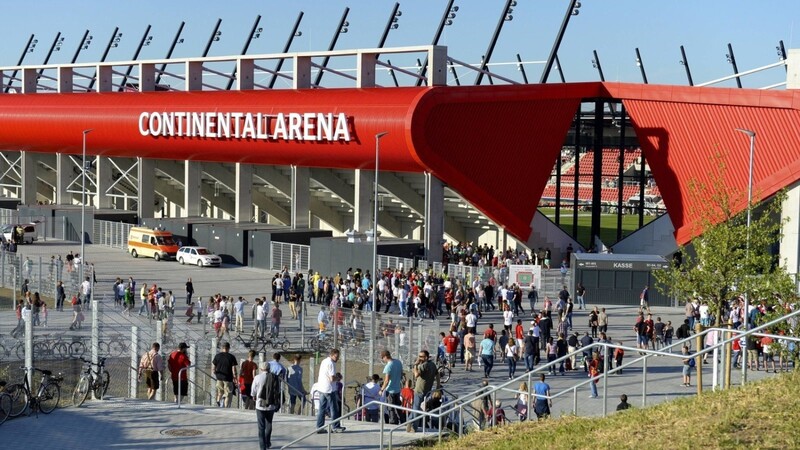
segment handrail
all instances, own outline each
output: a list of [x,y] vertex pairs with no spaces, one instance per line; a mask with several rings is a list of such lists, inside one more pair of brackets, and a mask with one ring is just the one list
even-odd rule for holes
[[[322,427],[315,428],[314,430],[301,436],[281,447],[281,449],[288,448],[294,444],[299,442],[323,430],[328,430],[328,448],[330,448],[330,438],[333,426],[354,415],[372,405],[377,405],[381,408],[380,417],[383,418],[383,410],[385,407],[394,409],[401,411],[411,412],[421,416],[438,417],[436,414],[423,411],[414,410],[413,408],[407,408],[400,405],[396,405],[389,403],[375,400],[367,403],[344,415],[334,420],[332,420]],[[384,421],[380,420],[381,435],[380,436],[380,448],[383,448]]]
[[[213,375],[199,368],[195,363],[191,365],[180,369],[178,373],[178,391],[180,394],[181,382],[181,373],[191,368],[195,368],[196,371],[204,375],[213,380],[218,380]],[[236,394],[237,402],[237,409],[241,408],[241,396]],[[180,401],[182,396],[178,395],[177,407],[180,408],[182,403]],[[193,383],[196,386],[201,387],[197,382],[187,380],[187,382]],[[213,398],[212,393],[207,391],[212,399]]]
[[[601,348],[607,353],[609,347],[637,352],[648,353],[617,368],[604,371],[602,374],[579,383],[575,386],[550,397],[551,399],[559,397],[566,392],[577,392],[577,388],[599,379],[604,378],[609,374],[641,361],[645,361],[654,355],[659,355],[684,359],[686,355],[622,346],[604,342],[596,342],[543,365],[525,374],[508,381],[498,386],[487,386],[478,391],[470,393],[462,397],[459,402],[451,401],[449,409],[442,411],[434,416],[440,418],[463,408],[465,404],[477,398],[481,398],[502,390],[508,390],[507,386],[527,378],[530,387],[531,378],[534,373],[543,371],[577,354],[582,354],[586,349]],[[736,336],[724,340],[697,352],[691,354],[691,358],[698,358],[715,350],[734,340],[753,335],[764,334],[757,332],[796,316],[800,315],[800,309],[747,331],[732,330],[717,328],[705,329],[700,333],[674,343],[666,348],[671,348],[685,343],[700,336],[704,336],[712,331],[739,331]],[[780,336],[781,339],[786,339],[800,341],[800,339],[788,336]],[[390,448],[392,440],[392,434],[395,429],[390,430]],[[381,434],[381,444],[384,439]],[[537,396],[531,392],[530,396]],[[441,440],[441,428],[439,434]]]

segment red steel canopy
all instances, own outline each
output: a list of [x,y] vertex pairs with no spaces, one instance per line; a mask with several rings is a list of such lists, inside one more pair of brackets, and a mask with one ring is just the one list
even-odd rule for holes
[[[678,243],[687,243],[698,231],[697,212],[708,204],[689,193],[690,181],[710,185],[709,172],[717,169],[712,157],[718,153],[727,161],[726,183],[746,193],[749,151],[749,139],[735,128],[753,129],[757,135],[754,189],[757,198],[765,198],[800,179],[800,92],[688,87],[595,82],[570,84],[397,88],[270,90],[243,91],[41,94],[0,95],[0,148],[35,152],[81,154],[82,131],[93,129],[86,152],[107,156],[356,169],[374,169],[375,134],[389,132],[381,141],[380,168],[386,171],[431,172],[516,238],[527,242],[535,210],[580,103],[598,98],[622,100],[630,116],[642,148],[676,230]],[[225,132],[221,122],[232,128],[250,126],[251,133]],[[737,204],[738,211],[746,208],[745,199]],[[175,129],[162,128],[166,119]]]

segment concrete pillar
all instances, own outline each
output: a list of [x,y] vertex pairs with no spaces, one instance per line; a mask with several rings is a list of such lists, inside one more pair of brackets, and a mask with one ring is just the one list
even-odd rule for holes
[[243,223],[252,221],[252,197],[253,173],[252,165],[245,163],[236,163],[235,186],[235,223]]
[[[113,165],[111,162],[110,158],[99,156],[96,157],[96,186],[97,190],[94,205],[98,208],[110,208],[112,205],[112,197],[109,196],[107,192],[114,182],[112,175],[113,173]],[[87,160],[89,160],[91,156],[87,155]]]
[[427,258],[429,263],[442,261],[442,241],[444,237],[444,186],[441,180],[426,172],[425,177],[425,247]]
[[184,202],[182,212],[182,217],[197,217],[201,215],[201,203],[202,163],[195,161],[186,160],[184,167]]
[[23,205],[32,205],[36,204],[37,194],[36,158],[34,153],[23,151],[21,154],[21,194],[20,199]]
[[786,89],[796,89],[800,88],[800,49],[788,49],[787,54],[787,82]]
[[800,215],[800,183],[796,183],[787,189],[787,196],[782,205],[781,212],[781,220],[791,219],[786,221],[783,227],[783,235],[780,244],[780,259],[786,263],[786,270],[794,279],[797,282],[800,269],[800,220],[796,220]]
[[72,203],[72,195],[67,192],[67,187],[72,179],[72,164],[68,154],[58,153],[56,155],[56,176],[55,199],[55,203],[59,205],[68,205]]
[[360,169],[356,169],[355,173],[354,218],[353,229],[363,232],[372,229],[373,223],[373,206],[371,199],[374,194],[374,171]]
[[306,167],[300,167],[292,165],[291,168],[291,227],[294,229],[309,229],[310,205],[310,169]]
[[155,169],[155,160],[140,157],[138,160],[138,178],[139,182],[138,203],[138,214],[140,218],[154,218],[155,206],[154,173]]

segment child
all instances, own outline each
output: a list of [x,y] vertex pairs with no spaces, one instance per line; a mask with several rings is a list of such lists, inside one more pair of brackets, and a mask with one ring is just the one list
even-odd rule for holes
[[42,319],[42,323],[44,327],[47,327],[48,321],[48,310],[46,302],[42,302],[41,307],[41,312],[40,312]]
[[[624,355],[624,351],[621,347],[617,347],[614,351],[614,358],[616,362],[616,366],[615,367],[619,369],[617,373],[622,374],[622,370],[620,369]],[[618,345],[622,346],[624,344],[620,341]]]
[[691,370],[695,363],[693,358],[689,356],[689,350],[687,346],[682,346],[682,354],[684,355],[682,372],[683,376],[683,387],[690,387]]
[[[406,382],[405,387],[402,388],[400,393],[402,401],[401,404],[404,408],[412,409],[413,407],[414,394],[413,383],[411,379],[407,379]],[[406,421],[406,411],[401,410],[398,414],[399,414],[401,423]]]

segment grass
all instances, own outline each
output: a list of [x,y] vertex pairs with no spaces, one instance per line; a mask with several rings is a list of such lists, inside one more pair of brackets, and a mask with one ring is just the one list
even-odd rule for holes
[[584,418],[571,416],[539,422],[525,422],[475,433],[428,447],[438,450],[453,450],[467,448],[471,450],[492,449],[517,450],[536,448],[552,450],[589,448],[638,449],[726,449],[730,448],[767,449],[800,448],[800,439],[794,414],[800,407],[800,373],[795,371],[746,386],[679,399],[643,409],[632,408],[603,418]]
[[[600,237],[607,246],[617,242],[617,214],[601,214],[601,224]],[[588,212],[579,212],[578,217],[578,230],[577,241],[585,246],[591,246],[590,238],[591,236],[591,214]],[[638,229],[638,215],[627,214],[622,216],[622,233],[623,237],[630,234]],[[572,234],[573,214],[571,210],[563,209],[560,215],[560,227],[566,232],[571,235]],[[555,222],[555,208],[539,208],[539,211]],[[644,215],[644,222],[645,225],[656,218],[656,216],[648,215]]]

